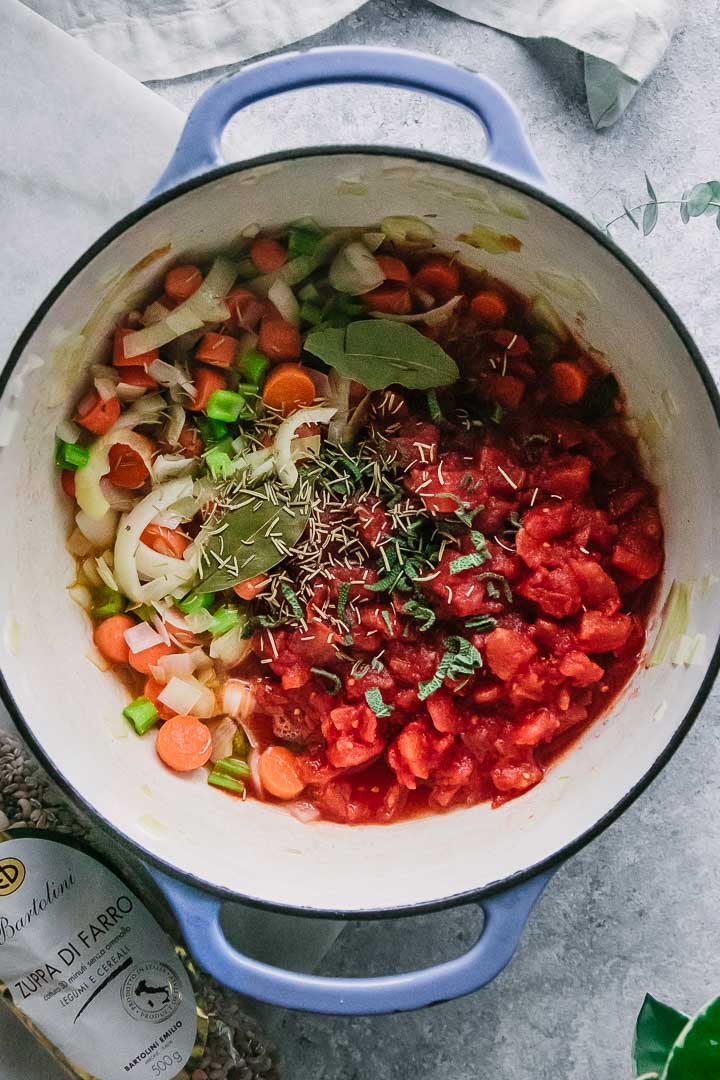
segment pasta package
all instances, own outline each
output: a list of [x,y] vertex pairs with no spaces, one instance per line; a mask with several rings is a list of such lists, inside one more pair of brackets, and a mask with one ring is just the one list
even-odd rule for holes
[[17,830],[0,834],[0,997],[71,1076],[89,1080],[187,1080],[201,1061],[207,1036],[207,1017],[196,1001],[190,978],[179,951],[135,893],[118,876],[74,842],[36,830]]

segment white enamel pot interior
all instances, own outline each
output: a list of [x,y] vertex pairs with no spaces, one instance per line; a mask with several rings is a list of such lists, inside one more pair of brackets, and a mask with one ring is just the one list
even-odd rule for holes
[[[474,895],[525,876],[578,846],[616,815],[670,756],[705,697],[717,664],[720,610],[714,575],[720,562],[720,485],[709,482],[720,466],[718,402],[707,371],[675,315],[638,270],[585,222],[544,194],[490,170],[413,153],[355,149],[310,151],[223,169],[157,199],[126,219],[97,243],[55,289],[21,339],[4,378],[3,409],[17,414],[13,437],[0,453],[0,493],[5,521],[0,536],[0,610],[5,698],[32,744],[65,786],[124,839],[158,865],[210,889],[284,909],[353,914],[419,909]],[[662,604],[674,580],[693,587],[687,633],[706,635],[702,655],[691,665],[642,665],[608,713],[590,728],[533,791],[496,811],[482,805],[384,827],[350,827],[328,823],[302,824],[280,808],[250,800],[241,804],[208,787],[203,771],[186,777],[164,770],[154,752],[154,737],[135,738],[120,715],[128,694],[111,673],[103,673],[86,658],[91,637],[87,618],[65,593],[75,571],[64,545],[70,521],[53,462],[55,426],[70,410],[84,366],[103,352],[116,314],[157,287],[167,267],[180,258],[208,255],[229,245],[245,225],[270,226],[311,214],[322,226],[370,224],[389,214],[428,215],[443,238],[470,232],[478,221],[519,238],[522,250],[495,255],[468,249],[468,254],[527,295],[545,294],[570,326],[582,325],[583,335],[604,357],[626,391],[629,412],[647,435],[648,471],[658,487],[666,535],[666,559],[657,609],[650,618],[649,649],[657,637]],[[72,338],[103,303],[84,341]]]

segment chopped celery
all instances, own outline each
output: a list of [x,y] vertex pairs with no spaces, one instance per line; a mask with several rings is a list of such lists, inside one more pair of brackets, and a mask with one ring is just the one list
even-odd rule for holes
[[233,758],[218,759],[214,764],[214,770],[236,777],[247,777],[251,776],[251,770],[247,762]]
[[62,440],[57,440],[56,453],[55,457],[56,463],[60,468],[75,470],[83,467],[87,464],[90,453],[90,449],[74,444],[65,442]]
[[91,611],[92,618],[101,620],[115,614],[124,612],[125,608],[125,599],[120,593],[106,586],[102,586],[92,591],[96,602]]
[[225,605],[218,608],[213,614],[213,621],[208,628],[213,638],[224,634],[235,627],[240,622],[240,613],[238,608]]
[[233,757],[238,758],[246,758],[251,747],[245,731],[239,726],[233,738],[232,749]]
[[[207,447],[211,447],[222,441],[229,433],[228,425],[221,419],[201,415],[196,418],[196,422],[201,434],[204,443]],[[211,400],[214,395],[211,395]]]
[[269,366],[269,360],[265,355],[257,350],[250,350],[241,357],[239,363],[240,372],[252,383],[257,386],[262,379]]
[[321,298],[320,292],[314,283],[308,281],[298,292],[298,296],[301,301],[306,302],[318,302]]
[[123,714],[133,725],[135,730],[138,735],[143,735],[157,722],[159,714],[154,704],[146,696],[140,696],[134,700],[123,710]]
[[248,411],[248,405],[243,395],[229,390],[216,390],[210,396],[206,409],[207,415],[210,419],[227,423],[236,422],[242,413]]
[[209,593],[192,593],[182,600],[177,602],[176,605],[184,614],[192,614],[211,607],[215,598],[215,593],[207,592]]
[[228,477],[235,470],[229,454],[219,447],[216,446],[207,452],[204,459],[209,470],[214,479],[223,479]]
[[323,317],[321,308],[316,304],[309,301],[304,301],[300,308],[300,316],[301,322],[305,322],[313,326],[317,325],[321,322]]
[[245,790],[245,786],[242,781],[219,771],[215,767],[208,777],[208,783],[215,786],[228,790],[237,794],[243,794]]
[[314,254],[322,237],[321,232],[315,228],[302,226],[304,227],[291,227],[288,236],[288,255],[291,260],[299,256],[312,255]]

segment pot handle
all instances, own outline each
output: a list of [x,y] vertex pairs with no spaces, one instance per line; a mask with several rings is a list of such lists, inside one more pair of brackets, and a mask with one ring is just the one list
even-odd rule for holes
[[319,1013],[351,1015],[379,1014],[411,1010],[463,996],[488,984],[504,969],[514,955],[530,912],[554,871],[545,871],[525,882],[483,901],[484,925],[479,939],[469,951],[457,958],[418,971],[389,976],[365,978],[335,978],[288,971],[251,958],[238,952],[226,939],[220,923],[221,899],[173,878],[153,867],[146,867],[164,894],[177,918],[189,949],[199,966],[228,988],[273,1005]]
[[468,108],[485,125],[488,141],[485,163],[543,187],[545,179],[525,134],[519,113],[504,91],[491,80],[442,59],[405,50],[373,47],[322,47],[299,52],[284,53],[246,66],[237,73],[215,84],[202,95],[190,112],[173,157],[152,192],[153,196],[222,164],[221,139],[224,129],[235,113],[249,104],[280,93],[312,86],[349,82],[400,87],[435,95]]

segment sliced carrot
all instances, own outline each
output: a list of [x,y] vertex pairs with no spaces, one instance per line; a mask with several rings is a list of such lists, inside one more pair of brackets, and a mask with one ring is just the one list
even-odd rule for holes
[[145,368],[141,366],[124,367],[120,378],[120,382],[128,385],[153,389],[157,388],[158,384],[157,380],[147,372]]
[[286,249],[275,239],[268,237],[259,237],[253,242],[250,252],[250,256],[257,269],[262,273],[270,273],[279,269],[287,262],[288,255]]
[[181,430],[177,440],[182,450],[183,456],[188,457],[197,457],[202,454],[204,445],[199,432],[193,425],[185,424]]
[[370,307],[380,312],[392,314],[409,314],[412,309],[412,304],[410,292],[407,286],[401,283],[388,282],[366,293],[362,294],[361,299]]
[[115,396],[103,400],[97,390],[93,389],[86,394],[78,404],[75,419],[88,430],[98,435],[103,435],[110,429],[117,420],[120,414],[121,408],[119,399]]
[[315,397],[315,386],[312,379],[304,368],[299,363],[283,363],[274,368],[267,377],[263,390],[262,397],[263,403],[268,407],[282,411],[286,415],[294,411],[299,407],[310,405]]
[[580,401],[586,391],[588,383],[588,377],[582,369],[572,362],[557,362],[551,365],[550,372],[553,388],[560,401],[567,404],[574,404]]
[[280,746],[270,746],[259,755],[258,763],[260,780],[266,791],[277,798],[285,800],[292,799],[299,795],[305,786],[301,778],[298,764],[294,755],[287,748]]
[[225,302],[229,308],[230,316],[226,324],[230,328],[237,330],[255,331],[265,310],[266,305],[250,291],[242,287],[236,287],[225,298]]
[[239,598],[249,601],[253,599],[263,591],[269,582],[269,578],[267,574],[261,573],[240,583],[232,588]]
[[196,372],[193,382],[195,393],[192,403],[186,404],[186,409],[193,411],[203,411],[207,406],[210,397],[215,390],[226,389],[227,385],[226,379],[222,374],[208,368],[200,367]]
[[70,469],[62,470],[61,477],[61,486],[64,493],[71,498],[75,498],[75,471]]
[[277,316],[266,316],[261,323],[257,345],[258,349],[272,361],[285,361],[296,360],[300,356],[302,349],[302,340],[298,328],[291,323]]
[[133,329],[125,327],[116,327],[114,335],[113,352],[113,362],[114,366],[123,367],[128,367],[147,366],[159,357],[158,349],[154,349],[147,352],[131,358],[125,357],[124,348],[124,339],[130,334],[135,332]]
[[185,300],[195,293],[202,283],[203,278],[199,269],[193,265],[182,265],[173,268],[167,272],[164,281],[165,294],[173,300],[181,301]]
[[460,271],[457,265],[446,258],[441,256],[432,256],[424,262],[415,275],[414,281],[417,286],[427,291],[438,300],[445,302],[460,292]]
[[129,648],[124,638],[125,631],[136,625],[136,620],[127,615],[117,613],[102,621],[95,627],[93,635],[95,645],[104,657],[112,663],[127,663],[130,655]]
[[171,655],[178,650],[162,642],[138,652],[129,651],[127,661],[134,669],[143,674],[150,675],[152,667],[156,666],[161,658]]
[[159,717],[163,720],[168,720],[175,714],[170,708],[159,701],[159,694],[165,689],[165,684],[158,681],[151,675],[146,680],[143,691],[143,695],[151,701],[157,710]]
[[502,406],[510,410],[514,410],[519,406],[524,394],[526,387],[523,381],[511,375],[504,375],[496,374],[489,379],[489,388],[491,397]]
[[172,529],[154,524],[149,524],[141,535],[141,541],[153,550],[164,556],[172,558],[182,558],[185,551],[192,541],[177,529]]
[[408,285],[411,280],[411,275],[409,269],[403,261],[396,257],[382,254],[374,256],[384,275],[386,281],[400,282]]
[[202,766],[209,760],[212,749],[212,738],[209,728],[194,716],[186,715],[176,715],[167,720],[159,730],[156,742],[156,750],[162,761],[172,770],[184,772],[194,770]]
[[[118,487],[134,490],[141,487],[149,477],[150,473],[140,453],[131,447],[121,443],[116,443],[109,449],[109,459],[110,469],[107,475],[111,483]],[[147,454],[151,456],[155,449],[153,444],[149,439],[138,435],[147,445]]]
[[204,334],[195,352],[195,359],[217,367],[226,368],[231,367],[237,355],[238,341],[232,336],[213,332],[209,332]]
[[505,319],[509,308],[504,298],[495,291],[479,291],[472,299],[470,305],[471,311],[486,324],[492,326],[499,326]]

